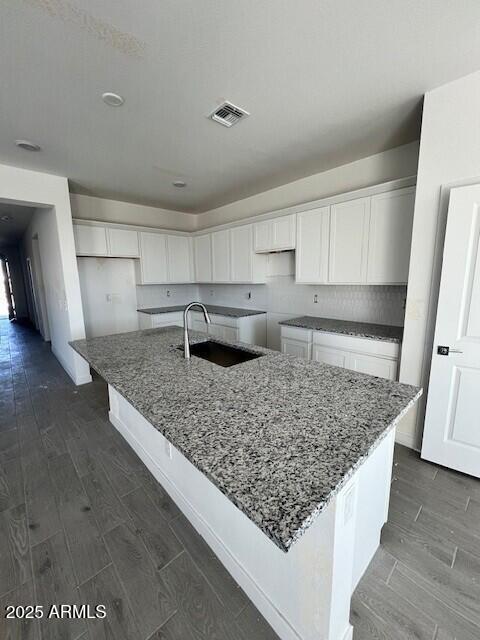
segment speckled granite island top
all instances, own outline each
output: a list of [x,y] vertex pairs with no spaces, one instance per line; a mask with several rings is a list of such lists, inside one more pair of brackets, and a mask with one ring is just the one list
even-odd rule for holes
[[[214,305],[206,304],[206,308],[209,313],[238,318],[262,314],[266,314],[266,311],[247,309]],[[157,307],[136,310],[139,312],[151,315],[174,312],[183,311],[186,305],[175,305],[177,306]],[[199,311],[199,308],[194,308],[193,311]]]
[[304,316],[283,321],[278,324],[282,325],[340,334],[379,340],[400,343],[403,337],[403,327],[377,324],[348,321],[337,319],[316,317],[312,316]]
[[[421,394],[417,388],[256,347],[246,349],[262,352],[264,356],[227,369],[193,356],[189,362],[177,348],[182,339],[182,329],[167,327],[76,341],[71,344],[109,384],[129,402],[268,536],[286,552],[308,527],[350,476]],[[191,343],[206,340],[206,334],[191,332]]]

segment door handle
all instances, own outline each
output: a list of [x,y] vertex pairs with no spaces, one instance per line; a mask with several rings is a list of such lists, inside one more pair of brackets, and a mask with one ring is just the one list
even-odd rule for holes
[[463,353],[463,351],[457,349],[453,349],[447,346],[438,346],[437,349],[437,354],[440,355],[447,356],[451,353]]

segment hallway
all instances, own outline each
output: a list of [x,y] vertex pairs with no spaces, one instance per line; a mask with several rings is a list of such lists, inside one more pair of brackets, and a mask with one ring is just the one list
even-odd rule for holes
[[[107,395],[105,383],[96,376],[91,384],[75,387],[38,334],[28,327],[12,324],[4,319],[0,321],[0,602],[3,612],[8,604],[19,605],[40,604],[47,613],[51,605],[79,603],[107,606],[106,620],[52,619],[13,621],[0,617],[0,638],[12,640],[239,640],[276,640],[276,636],[241,590],[107,419]],[[396,447],[389,520],[382,533],[382,545],[353,596],[351,618],[355,627],[354,640],[477,640],[480,635],[480,583],[480,482],[420,460],[412,450]]]

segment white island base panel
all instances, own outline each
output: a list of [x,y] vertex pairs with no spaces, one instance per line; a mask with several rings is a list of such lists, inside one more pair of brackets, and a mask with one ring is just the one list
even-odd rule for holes
[[162,434],[109,385],[110,420],[131,446],[220,560],[282,640],[351,640],[353,631],[349,621],[351,595],[379,545],[381,529],[387,517],[394,443],[394,430],[385,438],[342,488],[331,502],[287,553],[281,550],[201,472],[170,444]]

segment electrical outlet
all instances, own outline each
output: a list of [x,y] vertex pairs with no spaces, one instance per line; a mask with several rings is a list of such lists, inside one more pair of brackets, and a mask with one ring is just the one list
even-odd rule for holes
[[247,300],[251,300],[252,296],[252,294],[250,291],[246,293],[246,298]]
[[166,293],[166,297],[171,297],[171,293],[170,290],[167,290]]
[[165,452],[168,458],[171,459],[172,459],[172,447],[171,443],[167,440],[165,438]]
[[210,289],[210,295],[213,296],[214,296],[214,290],[212,289]]
[[314,294],[313,301],[314,303],[318,303],[318,294]]

